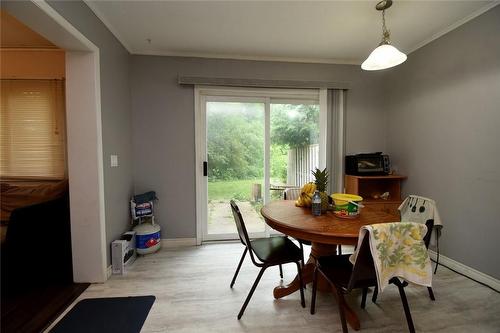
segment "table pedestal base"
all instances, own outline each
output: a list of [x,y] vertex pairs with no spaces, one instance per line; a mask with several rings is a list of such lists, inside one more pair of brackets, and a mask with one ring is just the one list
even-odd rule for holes
[[[302,276],[304,284],[308,284],[312,282],[313,278],[313,273],[315,266],[315,262],[317,257],[332,255],[336,254],[337,245],[322,244],[316,243],[312,243],[312,247],[311,254],[306,264],[302,268]],[[277,299],[287,296],[299,290],[300,283],[298,277],[294,277],[296,278],[289,284],[285,286],[278,286],[274,288],[273,295]],[[356,313],[346,303],[344,308],[346,319],[350,326],[355,330],[360,330],[360,323]],[[336,289],[325,280],[321,274],[318,274],[318,280],[317,289],[321,291],[331,291],[337,300],[338,302]]]

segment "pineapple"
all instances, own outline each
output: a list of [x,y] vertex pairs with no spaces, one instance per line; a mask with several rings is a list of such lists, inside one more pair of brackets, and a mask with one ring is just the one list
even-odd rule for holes
[[327,171],[326,168],[323,170],[319,170],[317,167],[312,173],[315,178],[315,182],[316,188],[320,193],[321,199],[321,208],[322,212],[326,212],[328,209],[329,204],[328,199],[328,194],[326,193],[326,189],[328,182],[328,178],[329,176]]

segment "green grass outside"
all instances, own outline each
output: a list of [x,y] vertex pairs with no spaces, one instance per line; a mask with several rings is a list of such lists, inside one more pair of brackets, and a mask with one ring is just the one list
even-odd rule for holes
[[248,179],[246,180],[218,181],[212,182],[208,182],[208,196],[209,200],[226,200],[235,199],[241,201],[251,201],[252,184],[258,183],[262,184],[262,179]]
[[[220,181],[208,182],[208,202],[227,202],[232,199],[239,201],[250,201],[256,212],[260,214],[260,210],[262,207],[262,201],[257,202],[253,202],[251,196],[253,184],[261,184],[263,183],[262,179],[248,179],[244,180]],[[275,191],[271,191],[271,200],[277,200],[281,198],[279,192]],[[209,214],[209,223],[211,223],[211,214]],[[263,186],[262,184],[261,194],[263,197]]]

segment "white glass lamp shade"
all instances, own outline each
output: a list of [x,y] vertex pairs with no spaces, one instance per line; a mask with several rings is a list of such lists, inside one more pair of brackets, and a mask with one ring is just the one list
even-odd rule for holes
[[407,57],[406,55],[393,46],[388,44],[382,44],[372,51],[368,58],[362,63],[361,68],[364,70],[380,70],[396,66],[406,61]]

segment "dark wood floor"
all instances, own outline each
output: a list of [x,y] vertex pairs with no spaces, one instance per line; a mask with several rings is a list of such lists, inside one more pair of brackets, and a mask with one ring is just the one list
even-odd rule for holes
[[17,294],[14,296],[6,296],[2,295],[1,306],[1,333],[25,333],[40,332],[45,328],[53,321],[90,285],[86,283],[44,286]]

